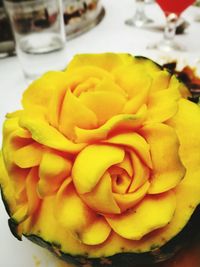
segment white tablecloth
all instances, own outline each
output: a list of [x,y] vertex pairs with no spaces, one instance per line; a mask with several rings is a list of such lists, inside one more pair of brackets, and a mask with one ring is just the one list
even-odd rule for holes
[[[148,44],[153,42],[158,41],[162,38],[162,33],[158,31],[154,31],[145,29],[133,28],[124,24],[125,19],[132,16],[135,10],[134,4],[134,0],[103,0],[102,2],[106,11],[105,17],[99,25],[83,35],[66,43],[66,63],[72,58],[74,54],[81,53],[119,52],[126,52],[137,55],[148,56],[157,61],[166,61],[170,59],[177,58],[181,64],[189,63],[194,65],[200,57],[200,23],[194,23],[194,16],[200,13],[200,8],[192,7],[189,8],[181,15],[191,24],[186,33],[175,37],[178,41],[184,44],[188,48],[188,52],[176,52],[168,54],[164,54],[157,51],[147,50],[146,48]],[[0,202],[0,267],[56,267],[61,266],[57,259],[53,258],[45,251],[26,240],[20,242],[13,237],[10,232],[7,223],[7,215],[1,201]],[[0,128],[3,122],[5,114],[20,108],[20,101],[23,91],[27,86],[25,81],[17,58],[14,57],[0,60]],[[165,21],[164,15],[156,4],[146,5],[146,13],[155,20],[155,25],[163,25]],[[2,138],[0,133],[0,144]]]

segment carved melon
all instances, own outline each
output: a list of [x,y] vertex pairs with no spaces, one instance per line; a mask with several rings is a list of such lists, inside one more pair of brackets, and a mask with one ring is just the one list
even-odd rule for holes
[[95,55],[76,55],[64,72],[49,72],[31,84],[24,93],[22,100],[22,110],[8,114],[3,127],[3,141],[0,168],[0,178],[2,197],[9,216],[9,225],[12,233],[20,240],[24,236],[43,247],[47,248],[65,261],[73,263],[78,266],[131,266],[135,263],[153,263],[168,259],[197,236],[200,222],[200,107],[188,100],[191,96],[186,86],[173,75],[150,59],[123,54],[106,53]]

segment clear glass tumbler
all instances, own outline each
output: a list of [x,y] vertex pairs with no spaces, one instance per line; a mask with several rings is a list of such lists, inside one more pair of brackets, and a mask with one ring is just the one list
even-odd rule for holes
[[3,1],[1,0],[0,1],[0,59],[3,58],[13,55],[14,55],[14,41],[10,25],[8,18],[3,5]]
[[45,72],[51,70],[61,70],[66,66],[65,45],[66,41],[63,17],[62,0],[25,0],[21,1],[17,0],[5,0],[4,3],[11,22],[16,44],[16,51],[24,73],[27,80],[32,80],[38,77]]

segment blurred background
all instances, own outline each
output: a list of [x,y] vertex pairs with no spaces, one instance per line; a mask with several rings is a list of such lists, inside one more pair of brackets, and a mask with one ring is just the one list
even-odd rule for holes
[[[34,1],[15,1],[17,0],[10,1],[6,1],[0,0],[0,57],[2,58],[14,54],[15,52],[14,36],[13,31],[16,31],[20,34],[24,34],[30,31],[34,30],[39,32],[43,29],[50,27],[55,21],[57,15],[55,9],[55,13],[49,14],[48,6],[45,6],[45,1],[39,1],[39,5],[36,11],[31,3]],[[74,38],[83,33],[96,26],[103,18],[105,14],[105,10],[99,0],[62,0],[62,8],[64,23],[65,32],[67,40]],[[18,8],[14,15],[13,20],[13,26],[10,17],[10,21],[8,14],[12,7],[13,2],[13,6]],[[27,4],[24,9],[23,3]]]
[[[162,3],[169,1],[139,0],[111,1],[101,0],[61,0],[62,4],[62,9],[64,28],[67,41],[76,38],[97,26],[101,22],[105,19],[106,29],[102,26],[98,26],[99,38],[96,34],[93,42],[97,43],[97,39],[101,43],[102,31],[104,31],[104,41],[109,35],[116,38],[106,45],[116,45],[117,33],[119,38],[123,36],[125,29],[129,34],[129,38],[124,41],[128,44],[124,48],[125,51],[132,41],[132,50],[139,48],[138,41],[142,46],[148,44],[147,40],[150,36],[149,32],[159,32],[163,30],[165,22],[164,22],[166,11]],[[0,0],[0,58],[15,55],[16,45],[14,40],[16,34],[24,35],[30,32],[40,32],[45,29],[47,30],[55,23],[58,10],[52,10],[47,2],[58,2],[60,1],[18,0]],[[190,34],[194,25],[200,22],[200,11],[196,7],[200,7],[200,1],[187,0],[185,1],[175,1],[175,8],[172,12],[176,13],[179,3],[177,2],[185,2],[187,5],[182,7],[181,12],[177,13],[178,18],[176,34]],[[192,41],[188,35],[188,39],[191,47]],[[37,8],[32,3],[38,1]],[[188,12],[188,7],[190,11],[194,6],[193,12]],[[128,29],[125,25],[132,27],[132,29]],[[141,30],[139,35],[138,27]],[[93,38],[95,33],[93,29]],[[149,36],[146,38],[142,35]],[[190,50],[193,51],[193,46]],[[89,38],[91,36],[85,35]],[[70,42],[67,44],[70,46]],[[85,38],[79,39],[84,40]]]

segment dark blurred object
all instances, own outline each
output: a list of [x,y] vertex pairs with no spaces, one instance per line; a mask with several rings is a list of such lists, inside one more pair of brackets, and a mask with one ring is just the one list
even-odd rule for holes
[[194,6],[200,7],[200,0],[196,0],[196,3],[195,1]]
[[101,4],[101,0],[63,0],[64,18],[66,34],[67,34],[67,39],[70,39],[79,35],[87,31],[95,26],[101,21],[105,14],[105,11]]
[[35,11],[30,11],[26,13],[26,16],[23,15],[23,17],[19,12],[18,15],[13,18],[15,27],[15,30],[20,34],[24,34],[31,31],[39,31],[43,29],[48,28],[55,22],[57,14],[52,14],[51,17],[48,13],[47,9],[42,6],[41,5],[41,10]]
[[[184,34],[189,26],[190,26],[189,22],[184,19],[180,17],[177,23],[176,30],[176,34]],[[164,25],[161,25],[154,23],[151,24],[144,27],[150,30],[155,31],[161,32],[159,31],[162,31],[163,33],[164,29]]]
[[190,91],[192,95],[191,99],[190,100],[194,102],[198,103],[200,99],[200,77],[198,77],[194,69],[189,66],[185,66],[181,71],[177,71],[176,69],[177,65],[177,62],[174,61],[174,62],[167,63],[163,65],[163,67],[168,69],[171,72],[177,75],[177,76],[180,80],[186,84]]
[[9,20],[5,11],[2,0],[0,0],[0,58],[3,58],[8,56],[14,54],[14,40]]
[[189,26],[190,25],[185,19],[181,18],[180,17],[178,24],[176,28],[176,34],[183,34],[185,31]]
[[[31,0],[5,0],[6,3],[10,3],[19,4],[17,5],[16,6],[16,12],[17,13],[13,14],[12,21],[14,29],[15,30],[17,34],[25,34],[29,32],[38,32],[43,29],[48,28],[55,23],[56,19],[56,18],[58,14],[54,13],[49,14],[49,13],[43,2],[41,1],[40,7],[36,10],[33,3],[33,7],[31,10],[30,8],[31,4]],[[25,10],[24,4],[26,2],[30,2],[30,6],[27,6],[27,9],[25,13],[24,8]],[[20,5],[21,2],[21,7]]]

